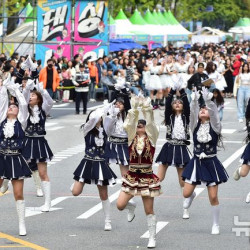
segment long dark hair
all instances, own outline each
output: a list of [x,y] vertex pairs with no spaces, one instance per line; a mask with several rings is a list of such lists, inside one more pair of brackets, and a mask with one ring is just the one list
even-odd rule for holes
[[[37,104],[40,110],[42,109],[43,99],[42,95],[39,91],[35,90],[31,91],[31,93],[33,93],[37,96],[38,104]],[[33,112],[29,104],[28,106],[28,110],[29,114],[33,116]]]
[[205,70],[206,70],[207,73],[210,74],[216,71],[215,70],[214,68],[213,70],[214,63],[212,62],[208,62]]
[[[99,135],[99,131],[96,127],[96,126],[90,131],[88,132],[90,133],[96,137],[100,136]],[[89,120],[91,113],[95,112],[94,111],[93,109],[88,115],[85,123],[80,126],[80,130],[83,130],[85,125]],[[103,127],[103,120],[101,120],[101,127]]]
[[216,102],[217,105],[221,105],[224,104],[224,100],[223,96],[222,96],[220,91],[219,90],[215,88],[214,90],[213,88],[213,93],[217,93],[217,97],[215,99],[214,95],[211,100],[213,101],[217,101]]
[[249,65],[248,63],[244,63],[242,66],[242,73],[244,73],[244,68],[246,64],[248,68],[247,73],[249,73],[250,72]]

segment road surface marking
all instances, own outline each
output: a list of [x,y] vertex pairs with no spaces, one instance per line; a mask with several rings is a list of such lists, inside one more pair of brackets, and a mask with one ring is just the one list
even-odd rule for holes
[[39,250],[48,250],[48,249],[32,243],[27,241],[22,240],[18,238],[16,238],[10,235],[6,234],[0,232],[0,238],[6,239],[13,242],[20,244],[25,247],[28,248]]
[[[102,209],[102,204],[101,202],[99,203],[81,215],[76,218],[78,219],[87,219],[93,215],[98,212]],[[117,192],[116,192],[110,196],[109,195],[109,199],[110,203],[111,203],[118,198],[120,191],[119,189]]]
[[[160,231],[170,222],[165,222],[159,221],[158,223],[157,221],[156,230],[156,234],[160,232],[158,231]],[[147,231],[139,238],[149,238],[149,231]]]

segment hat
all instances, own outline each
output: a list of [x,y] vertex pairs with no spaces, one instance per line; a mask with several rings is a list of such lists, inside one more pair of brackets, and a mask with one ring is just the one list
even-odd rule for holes
[[235,57],[239,60],[241,59],[241,57],[238,53]]

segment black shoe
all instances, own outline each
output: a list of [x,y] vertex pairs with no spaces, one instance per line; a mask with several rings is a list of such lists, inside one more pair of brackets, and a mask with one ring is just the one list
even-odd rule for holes
[[83,115],[87,114],[87,112],[85,111],[83,111]]
[[75,112],[76,115],[79,115],[79,112]]

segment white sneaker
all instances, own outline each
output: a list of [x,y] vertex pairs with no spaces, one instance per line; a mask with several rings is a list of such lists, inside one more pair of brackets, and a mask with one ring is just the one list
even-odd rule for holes
[[239,123],[243,123],[243,119],[239,119],[239,121],[238,119]]
[[240,178],[241,177],[239,171],[239,167],[238,167],[233,174],[233,176],[234,180],[238,181]]
[[219,227],[219,225],[213,225],[212,228],[211,234],[213,235],[217,235],[220,234]]
[[136,203],[133,201],[129,201],[126,207],[127,210],[128,208],[128,212],[127,217],[128,222],[132,222],[135,217],[135,213],[134,212],[136,207]]
[[188,209],[183,209],[183,217],[181,218],[185,219],[189,219],[189,213]]
[[250,191],[247,195],[246,199],[246,203],[250,203]]
[[105,220],[105,225],[104,230],[107,231],[111,231],[112,230],[111,221],[109,220]]
[[183,207],[184,209],[188,209],[191,205],[194,198],[195,198],[196,194],[194,191],[191,196],[189,198],[185,198],[183,202]]
[[2,185],[0,189],[0,192],[3,194],[7,192],[9,188],[9,180],[8,179],[4,179],[2,183]]

